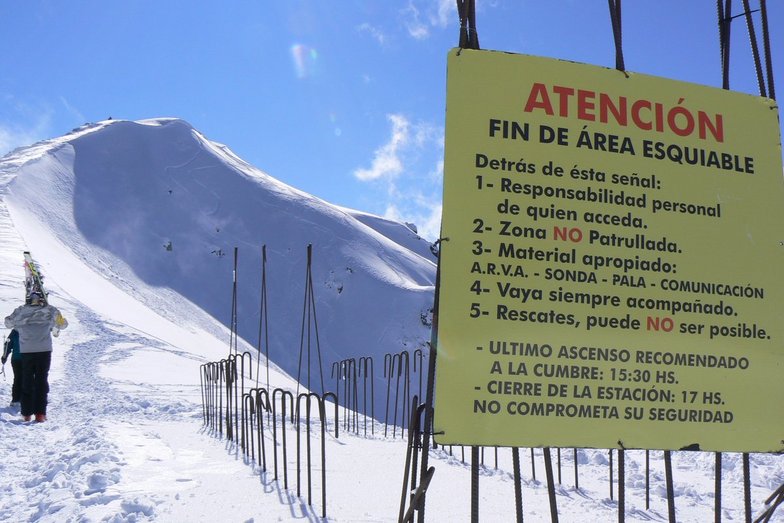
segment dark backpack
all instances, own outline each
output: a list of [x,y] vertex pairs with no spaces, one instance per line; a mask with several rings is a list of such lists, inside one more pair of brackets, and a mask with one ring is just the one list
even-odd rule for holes
[[13,355],[12,356],[12,360],[17,360],[21,358],[19,344],[19,336],[17,331],[13,329],[5,340],[3,348],[2,358],[3,364],[7,359],[9,354]]

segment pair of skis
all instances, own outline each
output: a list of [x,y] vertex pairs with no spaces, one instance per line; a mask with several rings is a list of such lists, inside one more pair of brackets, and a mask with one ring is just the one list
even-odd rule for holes
[[[24,251],[24,263],[26,279],[25,278],[26,296],[26,303],[31,303],[30,297],[32,293],[38,294],[43,304],[48,306],[48,298],[47,293],[43,285],[43,276],[40,271],[37,264],[33,260],[29,251]],[[53,336],[58,337],[61,328],[66,328],[67,323],[60,313],[58,314],[51,332]]]
[[47,294],[43,285],[43,277],[37,265],[33,260],[30,251],[24,251],[25,282],[26,296],[28,299],[32,293],[36,293],[40,295],[44,303],[48,304]]

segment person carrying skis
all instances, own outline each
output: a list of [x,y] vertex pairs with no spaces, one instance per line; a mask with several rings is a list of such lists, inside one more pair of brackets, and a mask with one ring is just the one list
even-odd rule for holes
[[57,336],[60,330],[64,329],[69,325],[58,309],[48,304],[44,296],[36,292],[31,292],[25,304],[16,308],[5,320],[5,327],[16,329],[19,335],[19,347],[22,359],[21,406],[21,413],[25,421],[30,421],[34,413],[36,422],[42,422],[46,420],[47,395],[49,390],[48,375],[51,362],[52,343],[51,334]]
[[21,399],[21,380],[22,376],[21,363],[21,354],[19,348],[19,339],[18,332],[13,328],[5,340],[3,352],[0,361],[4,366],[7,361],[9,356],[11,357],[11,364],[13,375],[11,407],[19,407]]

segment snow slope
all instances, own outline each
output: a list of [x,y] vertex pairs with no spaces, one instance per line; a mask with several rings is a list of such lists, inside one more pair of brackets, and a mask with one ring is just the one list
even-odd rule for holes
[[[321,521],[320,483],[315,482],[314,505],[297,496],[293,479],[288,490],[221,435],[202,426],[199,365],[224,357],[227,352],[233,246],[240,246],[239,295],[240,349],[254,351],[258,322],[260,245],[267,243],[271,347],[271,386],[294,390],[300,339],[307,242],[314,245],[313,276],[324,361],[417,348],[430,336],[420,317],[432,300],[434,268],[428,245],[406,227],[364,213],[337,208],[285,185],[250,166],[179,120],[160,119],[137,122],[105,122],[84,126],[68,135],[17,150],[0,160],[0,300],[7,315],[23,298],[21,252],[29,248],[43,268],[51,302],[63,311],[71,325],[55,342],[48,423],[22,423],[16,410],[5,406],[10,396],[10,367],[0,389],[0,521],[82,522]],[[381,522],[397,520],[406,447],[401,438],[383,437],[384,424],[376,424],[374,433],[327,438],[328,521]],[[578,451],[580,490],[574,488],[572,449],[563,449],[563,483],[557,486],[560,522],[617,521],[617,482],[611,499],[607,450]],[[458,447],[430,452],[436,471],[428,496],[427,522],[467,521],[470,514],[470,469]],[[713,520],[713,454],[680,452],[674,457],[677,521],[698,522]],[[494,449],[486,449],[480,484],[480,521],[514,521],[510,449],[499,449],[497,468]],[[644,452],[627,452],[627,521],[667,521],[661,453],[651,452],[651,510],[644,509]],[[523,450],[523,502],[526,521],[550,520],[541,450],[535,450],[536,480],[528,448]],[[757,514],[767,496],[784,481],[782,456],[752,455],[752,503]],[[723,521],[743,520],[740,455],[724,455]]]
[[[428,244],[404,226],[376,217],[356,218],[348,212],[281,183],[239,159],[224,146],[209,141],[181,119],[159,119],[136,122],[108,121],[85,126],[66,136],[12,153],[5,161],[7,202],[20,227],[43,227],[40,236],[53,235],[42,242],[28,241],[30,250],[41,259],[45,270],[80,300],[97,289],[92,285],[75,287],[63,271],[62,257],[95,268],[98,274],[162,315],[183,298],[195,307],[197,316],[206,312],[227,326],[230,322],[234,247],[238,248],[238,334],[253,345],[257,345],[262,244],[267,246],[267,287],[270,358],[291,375],[311,373],[313,387],[320,390],[320,371],[314,362],[309,370],[300,361],[301,340],[308,243],[313,245],[312,273],[318,326],[318,347],[325,373],[329,373],[331,363],[347,358],[399,352],[424,346],[430,335],[420,316],[431,308],[435,268]],[[66,248],[55,257],[45,250],[53,243]],[[382,364],[376,364],[381,379]]]

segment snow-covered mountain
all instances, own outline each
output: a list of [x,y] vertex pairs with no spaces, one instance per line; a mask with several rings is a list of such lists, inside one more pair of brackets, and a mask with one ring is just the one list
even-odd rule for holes
[[[313,245],[312,277],[325,379],[329,379],[330,363],[344,358],[374,355],[376,378],[381,381],[383,354],[418,349],[428,340],[435,268],[430,246],[404,224],[331,205],[275,180],[209,140],[182,120],[108,121],[84,126],[67,135],[18,149],[0,159],[0,301],[4,317],[23,300],[22,251],[30,249],[44,271],[51,301],[71,323],[56,340],[50,376],[49,419],[43,424],[22,423],[17,409],[8,407],[11,373],[0,379],[0,521],[137,523],[310,521],[397,522],[406,452],[405,439],[383,436],[383,423],[371,424],[375,432],[326,437],[327,519],[320,518],[322,506],[296,494],[294,428],[276,425],[290,439],[287,459],[266,433],[267,451],[288,462],[288,489],[220,433],[203,427],[199,366],[226,356],[229,344],[234,246],[239,249],[237,308],[241,350],[255,351],[258,332],[262,244],[267,246],[267,281],[272,387],[294,390],[300,352],[308,243]],[[604,449],[565,449],[558,459],[556,492],[560,522],[617,521],[617,476]],[[470,448],[431,449],[429,463],[437,468],[428,491],[426,521],[441,523],[470,518]],[[694,523],[714,520],[714,454],[702,452],[673,452],[674,487],[677,521]],[[667,521],[662,452],[651,452],[649,474],[644,451],[626,452],[626,522]],[[480,521],[515,522],[515,490],[509,449],[484,449],[479,494]],[[541,450],[524,450],[522,471],[524,521],[549,521],[550,511]],[[771,492],[784,482],[784,460],[775,454],[750,456],[752,512],[758,516]],[[743,520],[743,462],[739,454],[724,454],[722,521]],[[650,480],[650,508],[645,509],[645,480]],[[377,380],[377,406],[386,399]],[[314,500],[320,500],[321,484],[315,481]],[[571,477],[579,465],[579,490]],[[784,521],[780,510],[771,521]]]
[[326,381],[333,361],[371,355],[381,360],[375,365],[380,379],[384,354],[419,348],[430,338],[425,320],[432,306],[435,266],[429,243],[402,224],[335,206],[288,186],[241,160],[225,146],[210,141],[187,123],[174,118],[139,121],[107,121],[86,125],[65,136],[14,151],[0,162],[0,186],[12,219],[23,233],[26,227],[40,227],[47,233],[26,242],[47,275],[71,295],[80,297],[94,290],[76,288],[62,272],[63,257],[83,265],[157,313],[165,315],[174,301],[193,312],[185,315],[199,317],[204,311],[228,327],[231,320],[233,255],[238,248],[237,293],[238,334],[253,346],[258,345],[262,246],[266,245],[269,358],[292,376],[300,374],[305,382],[307,344],[302,338],[308,244],[312,245],[312,275],[316,314],[311,329],[311,384],[320,392],[320,378],[316,360],[319,347]]

